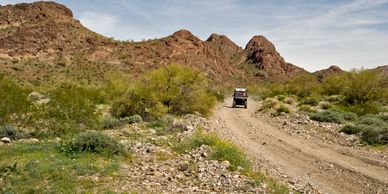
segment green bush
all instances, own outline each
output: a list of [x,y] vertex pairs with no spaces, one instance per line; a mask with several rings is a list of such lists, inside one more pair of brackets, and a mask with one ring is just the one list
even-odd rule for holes
[[127,123],[131,124],[135,123],[139,123],[143,121],[142,117],[140,115],[136,114],[134,115],[133,115],[129,117],[125,117],[124,119]]
[[286,91],[288,94],[292,94],[302,98],[304,98],[308,96],[315,95],[319,93],[319,87],[317,79],[312,75],[307,74],[303,74],[303,75],[298,76],[294,79],[290,81],[285,85]]
[[123,122],[116,118],[111,116],[105,116],[107,117],[103,117],[103,122],[102,120],[103,126],[103,128],[106,129],[110,129],[115,128],[123,124]]
[[295,99],[291,97],[287,97],[284,101],[285,103],[290,105],[294,105],[296,101],[295,100]]
[[310,113],[310,119],[321,122],[325,122],[336,123],[340,124],[344,122],[344,119],[341,113],[341,112],[336,111],[332,110],[326,110],[326,111],[314,113]]
[[283,101],[282,102],[286,99],[286,96],[284,95],[278,95],[277,97],[276,95],[276,99],[279,101]]
[[363,128],[360,126],[350,125],[346,125],[340,129],[340,132],[342,132],[346,134],[357,134],[362,132]]
[[303,99],[302,99],[300,103],[302,105],[306,105],[317,106],[319,104],[320,100],[316,97],[308,97]]
[[194,149],[203,146],[201,145],[214,146],[219,140],[219,139],[216,134],[212,133],[207,133],[201,130],[197,130],[194,134],[183,141],[178,143],[174,146],[175,151],[180,152],[178,153],[183,153],[187,151],[190,151]]
[[365,142],[369,144],[388,144],[388,127],[386,126],[381,128],[377,127],[370,127],[366,130],[363,131],[361,135],[361,139]]
[[318,111],[316,110],[312,107],[309,105],[302,105],[300,106],[299,106],[298,110],[302,112],[312,113],[316,113]]
[[96,105],[102,101],[99,91],[92,88],[77,85],[69,83],[65,83],[56,87],[48,93],[51,99],[42,109],[43,113],[41,116],[42,117],[38,127],[43,128],[49,128],[55,135],[60,136],[75,132],[76,131],[71,131],[68,129],[76,129],[79,131],[90,129],[96,129],[100,124],[99,114],[96,111]]
[[26,122],[30,121],[30,112],[32,112],[35,107],[33,105],[28,99],[28,95],[31,91],[31,90],[23,87],[18,84],[12,80],[0,77],[0,125],[9,124],[15,122],[24,124],[28,124]]
[[357,124],[360,124],[372,126],[376,126],[380,127],[386,125],[386,123],[382,120],[376,116],[374,115],[367,115],[360,117],[360,118],[357,122]]
[[388,122],[388,115],[378,115],[378,119],[379,118],[384,121],[387,122]]
[[330,109],[332,107],[331,103],[327,102],[321,102],[320,105],[321,109],[326,110]]
[[29,136],[28,134],[27,134],[23,131],[11,125],[3,125],[5,126],[0,126],[0,138],[5,137],[7,137],[13,140],[25,138]]
[[66,142],[61,145],[61,151],[67,154],[88,153],[95,153],[105,155],[107,156],[124,154],[125,152],[121,144],[118,143],[118,141],[110,137],[99,132],[91,131],[86,131],[79,134],[69,142]]
[[271,109],[277,106],[279,103],[276,99],[268,98],[264,100],[260,108],[259,107],[259,111],[265,110],[267,109]]
[[327,98],[326,100],[332,103],[339,102],[344,98],[340,95],[332,95],[328,97]]
[[146,120],[152,120],[160,117],[168,113],[178,115],[189,114],[197,112],[207,116],[216,103],[216,98],[210,90],[208,85],[209,80],[200,72],[189,67],[174,64],[166,67],[163,67],[146,74],[130,91],[119,100],[112,105],[112,112],[114,116],[123,117],[138,114],[142,116]]
[[291,111],[289,107],[284,104],[280,104],[278,108],[276,109],[277,113],[290,113]]
[[354,121],[358,119],[358,118],[357,114],[356,114],[352,112],[342,112],[342,114],[343,118],[347,121]]
[[230,165],[229,169],[234,170],[236,170],[238,165],[239,166],[245,168],[243,169],[248,169],[250,168],[250,164],[245,154],[236,146],[229,142],[222,141],[218,141],[213,147],[214,151],[210,154],[209,158],[215,160],[222,161],[226,160],[230,162],[231,166]]
[[381,109],[381,105],[379,103],[373,102],[365,102],[367,103],[359,104],[353,104],[355,105],[349,104],[343,104],[343,105],[339,107],[344,111],[353,112],[360,116],[368,114],[375,114],[379,113]]

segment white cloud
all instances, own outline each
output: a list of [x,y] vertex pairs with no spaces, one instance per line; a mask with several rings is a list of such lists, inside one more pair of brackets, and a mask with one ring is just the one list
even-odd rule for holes
[[119,23],[120,23],[119,18],[111,14],[102,13],[94,12],[88,11],[90,12],[85,12],[80,15],[79,19],[82,24],[86,27],[95,31],[101,34],[108,36],[112,35],[113,33],[116,29]]

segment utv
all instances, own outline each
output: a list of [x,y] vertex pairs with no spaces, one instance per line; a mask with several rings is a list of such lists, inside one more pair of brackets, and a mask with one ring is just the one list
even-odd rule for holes
[[244,88],[235,88],[233,96],[233,106],[231,107],[235,108],[237,104],[238,105],[243,105],[245,109],[246,107],[247,109],[247,98],[248,100],[247,90]]

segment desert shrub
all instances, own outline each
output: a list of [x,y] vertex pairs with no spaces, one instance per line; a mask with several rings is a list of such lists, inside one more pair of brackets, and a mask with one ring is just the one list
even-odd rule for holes
[[118,143],[118,141],[110,137],[99,132],[91,131],[86,131],[81,133],[76,136],[70,141],[63,143],[60,148],[63,152],[67,154],[88,153],[93,153],[102,154],[107,156],[124,154],[125,152],[121,144]]
[[361,139],[365,142],[369,144],[388,144],[388,126],[387,128],[386,126],[381,128],[375,127],[370,127],[366,130],[363,130],[362,134],[361,135]]
[[291,111],[289,106],[288,108],[288,106],[284,104],[280,104],[279,107],[276,108],[277,113],[290,113]]
[[209,91],[208,80],[202,73],[189,67],[174,64],[166,67],[163,67],[146,74],[130,91],[119,100],[112,105],[112,112],[115,116],[122,117],[138,114],[142,116],[145,120],[150,120],[158,118],[168,113],[177,115],[188,114],[197,112],[207,116],[216,103],[216,97]]
[[106,129],[110,129],[115,128],[123,124],[123,122],[116,118],[111,116],[105,116],[105,118],[104,116],[102,120],[103,128]]
[[296,103],[295,99],[291,97],[287,97],[284,101],[286,104],[293,105]]
[[382,115],[378,115],[378,119],[379,118],[382,120],[386,122],[388,122],[388,115],[386,115],[380,114]]
[[382,120],[376,116],[374,115],[366,115],[361,117],[360,118],[357,122],[357,124],[360,124],[372,126],[383,126],[387,124]]
[[332,107],[331,103],[327,102],[321,102],[320,104],[320,108],[326,110],[331,108]]
[[5,126],[0,126],[0,138],[5,137],[7,137],[13,140],[25,138],[29,136],[28,134],[27,134],[23,131],[19,129],[18,128],[11,125],[3,125]]
[[331,102],[342,100],[343,99],[339,99],[336,97],[339,97],[339,94],[343,94],[346,88],[349,83],[349,81],[346,77],[346,74],[342,74],[338,75],[334,75],[327,78],[321,86],[321,94],[325,95],[329,95],[331,96],[331,100],[327,100]]
[[219,139],[216,134],[212,133],[207,133],[201,130],[196,130],[194,134],[186,139],[178,143],[174,146],[174,150],[180,153],[184,153],[184,152],[193,150],[194,149],[203,146],[201,145],[214,146],[219,140]]
[[318,111],[309,105],[302,105],[300,106],[299,106],[298,110],[302,112],[312,113],[316,113]]
[[358,119],[358,118],[357,114],[356,114],[352,112],[342,112],[342,114],[343,118],[347,121],[354,121]]
[[310,119],[321,122],[339,123],[340,124],[344,122],[344,119],[341,113],[341,112],[336,111],[332,110],[326,110],[326,111],[314,113],[310,113]]
[[305,105],[317,106],[318,105],[320,101],[319,98],[315,97],[309,97],[302,99],[300,102],[300,104]]
[[346,104],[340,107],[343,109],[343,110],[353,112],[361,116],[362,115],[371,114],[375,114],[379,113],[381,109],[381,105],[379,103],[375,102],[366,102],[366,103],[350,105],[352,104]]
[[27,114],[33,111],[34,107],[32,103],[28,99],[28,94],[32,91],[29,89],[21,86],[12,80],[0,77],[0,125],[8,124],[14,122],[16,119],[18,123],[26,124],[30,119],[30,114]]
[[377,73],[373,71],[361,70],[357,71],[355,70],[345,75],[348,80],[345,91],[344,90],[345,101],[351,104],[366,104],[364,103],[380,100],[382,99],[383,90],[384,86],[382,84],[382,76]]
[[268,98],[264,100],[260,108],[259,107],[259,111],[265,110],[267,109],[271,109],[277,106],[279,103],[276,99]]
[[277,97],[276,95],[276,99],[279,101],[283,101],[282,102],[286,99],[286,96],[284,95],[278,95]]
[[329,96],[325,99],[328,101],[332,103],[337,102],[339,102],[344,98],[340,95],[332,95],[330,96]]
[[140,115],[137,114],[127,117],[124,118],[125,121],[130,124],[137,123],[139,123],[143,121],[142,117]]
[[304,98],[308,96],[314,95],[319,93],[319,87],[317,79],[316,80],[315,76],[307,74],[302,75],[298,76],[286,84],[286,92],[289,94],[293,94],[299,97]]
[[249,169],[250,165],[249,161],[247,159],[246,155],[236,146],[229,142],[223,141],[219,141],[213,146],[213,150],[209,157],[211,159],[215,160],[222,161],[226,160],[230,162],[231,166],[228,168],[235,171],[238,165],[246,169]]
[[99,124],[99,117],[96,111],[96,104],[101,102],[102,100],[99,92],[91,88],[80,86],[73,84],[65,83],[56,87],[52,90],[48,92],[51,99],[45,106],[43,110],[41,110],[45,113],[41,116],[43,120],[38,127],[44,128],[46,127],[52,129],[54,134],[60,136],[71,132],[67,129],[76,129],[80,131],[87,129],[93,129],[98,128]]
[[109,99],[112,100],[124,95],[132,86],[133,88],[133,84],[129,84],[131,83],[127,76],[126,76],[123,74],[118,72],[110,71],[105,76],[104,84],[103,86],[103,90],[106,94]]
[[363,128],[361,126],[351,125],[346,125],[340,129],[340,132],[342,132],[346,134],[357,134],[362,132]]

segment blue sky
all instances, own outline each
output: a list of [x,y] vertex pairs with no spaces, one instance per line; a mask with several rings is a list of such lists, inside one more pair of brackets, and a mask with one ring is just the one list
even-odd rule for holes
[[[243,48],[253,35],[264,35],[275,44],[276,48],[287,61],[311,71],[329,67],[334,64],[344,69],[349,70],[353,68],[370,68],[388,64],[388,0],[255,0],[155,0],[94,0],[83,1],[79,0],[56,0],[72,9],[76,19],[80,20],[82,24],[94,31],[107,36],[123,40],[140,40],[167,36],[180,29],[188,29],[195,35],[204,40],[212,33],[224,34]],[[20,1],[16,0],[0,0],[1,5],[10,3],[29,2],[32,0]]]

